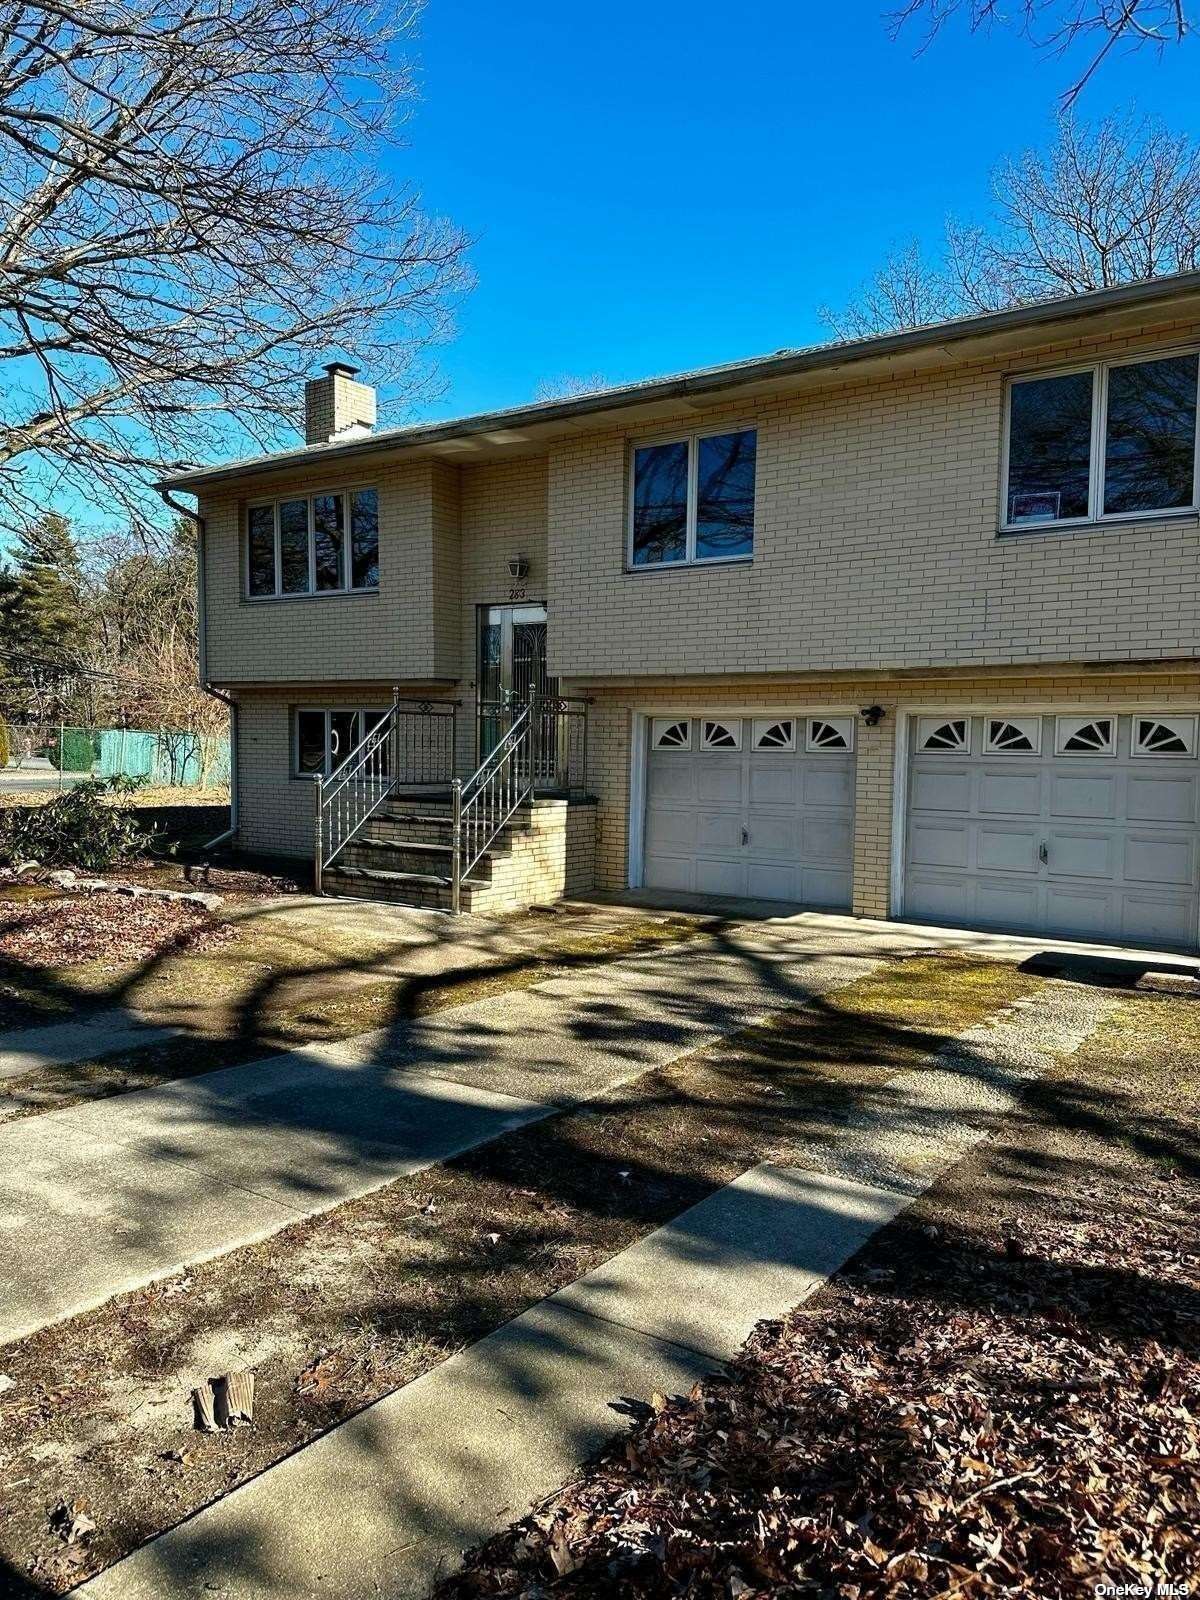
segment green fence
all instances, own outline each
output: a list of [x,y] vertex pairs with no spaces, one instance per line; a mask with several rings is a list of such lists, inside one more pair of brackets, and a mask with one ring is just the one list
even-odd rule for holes
[[167,787],[186,786],[223,787],[230,781],[230,758],[228,737],[206,737],[186,731],[117,729],[101,731],[96,737],[98,748],[96,767],[99,776],[106,777],[121,775],[148,778],[154,785]]

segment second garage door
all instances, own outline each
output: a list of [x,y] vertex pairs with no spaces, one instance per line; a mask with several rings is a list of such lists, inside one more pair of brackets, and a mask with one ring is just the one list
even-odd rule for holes
[[1197,716],[1166,713],[1140,715],[1051,715],[933,716],[916,718],[909,783],[904,905],[907,916],[921,920],[1140,944],[1195,945],[1200,914],[1200,761],[1197,754]]
[[702,718],[653,717],[647,761],[643,880],[647,887],[788,901],[829,909],[847,909],[851,904],[854,794],[854,722],[850,717]]

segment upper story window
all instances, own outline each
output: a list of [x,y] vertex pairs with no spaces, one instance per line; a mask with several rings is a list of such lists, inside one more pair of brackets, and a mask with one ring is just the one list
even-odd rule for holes
[[640,568],[749,558],[753,554],[756,430],[697,435],[671,441],[635,446],[632,455],[628,558],[630,567]]
[[1010,528],[1146,516],[1200,507],[1197,429],[1200,355],[1194,351],[1143,359],[1112,361],[1066,372],[1012,380],[1009,387],[1004,482],[1004,526]]
[[331,492],[254,504],[247,509],[246,592],[252,598],[260,598],[371,590],[378,589],[378,496],[374,487],[344,492]]

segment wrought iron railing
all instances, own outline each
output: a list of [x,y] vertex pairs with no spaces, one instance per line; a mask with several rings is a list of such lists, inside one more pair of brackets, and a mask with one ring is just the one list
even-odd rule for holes
[[525,700],[510,695],[497,700],[481,700],[477,705],[478,728],[478,747],[482,761],[512,726],[514,720],[528,706],[533,707],[536,722],[531,745],[535,790],[544,793],[580,797],[587,792],[587,699],[554,695],[534,695]]
[[342,763],[327,776],[316,775],[314,869],[316,893],[321,893],[324,872],[400,785],[449,783],[454,770],[457,702],[404,700],[395,695],[391,706],[367,732]]
[[451,911],[456,915],[461,911],[461,886],[513,814],[532,797],[535,773],[534,733],[536,722],[532,706],[527,705],[513,714],[508,727],[469,780],[453,780],[452,793]]

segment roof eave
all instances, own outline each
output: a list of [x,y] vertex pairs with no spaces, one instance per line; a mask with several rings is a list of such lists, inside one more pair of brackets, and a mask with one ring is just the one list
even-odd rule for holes
[[770,379],[784,379],[993,335],[1088,317],[1129,307],[1149,306],[1200,292],[1200,271],[1148,280],[863,339],[771,355],[563,399],[458,418],[439,423],[388,430],[339,444],[309,446],[217,467],[173,474],[158,481],[157,488],[190,491],[223,482],[310,465],[323,459],[350,460],[388,450],[409,449],[539,424],[569,424],[579,419],[645,404],[731,389]]

